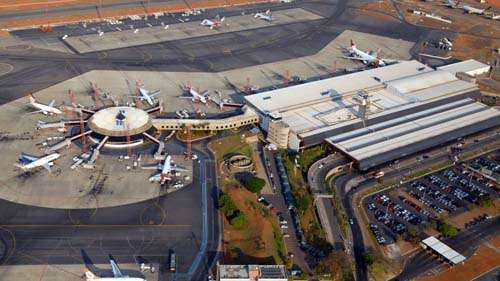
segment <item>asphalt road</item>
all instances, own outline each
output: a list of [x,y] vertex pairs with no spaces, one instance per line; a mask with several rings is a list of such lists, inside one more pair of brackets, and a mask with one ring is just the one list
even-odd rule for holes
[[[107,263],[110,253],[121,263],[138,262],[139,257],[160,265],[160,272],[166,272],[160,276],[160,280],[167,280],[171,279],[170,272],[161,270],[168,261],[168,250],[176,251],[178,258],[178,271],[182,277],[176,280],[204,280],[218,247],[219,225],[217,211],[215,207],[216,189],[215,184],[215,166],[206,151],[196,151],[201,161],[193,166],[193,184],[173,193],[157,198],[138,203],[116,207],[78,210],[50,209],[23,205],[2,200],[0,202],[0,245],[0,264],[20,265],[25,264],[85,264],[81,253],[83,249],[94,263]],[[201,200],[202,194],[201,181],[207,184],[207,227],[206,246],[202,254],[199,266],[193,267],[193,262],[201,247],[203,239],[202,231],[203,221]],[[183,148],[174,142],[167,145],[167,151],[182,153]],[[200,177],[200,165],[205,165],[205,177]],[[158,188],[158,186],[147,184],[143,188]],[[186,273],[192,270],[191,277],[181,273]]]

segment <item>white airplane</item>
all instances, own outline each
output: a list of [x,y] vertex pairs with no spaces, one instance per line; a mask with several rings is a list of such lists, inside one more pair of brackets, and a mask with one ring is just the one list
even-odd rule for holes
[[86,280],[89,281],[116,281],[120,280],[127,281],[147,281],[146,279],[134,277],[130,277],[122,274],[118,266],[114,260],[110,258],[110,262],[112,269],[113,273],[113,277],[99,277],[90,271],[85,272]]
[[343,58],[362,61],[364,64],[369,65],[382,66],[386,65],[386,64],[383,59],[380,58],[377,53],[374,57],[373,52],[368,53],[360,50],[356,47],[356,46],[353,40],[351,40],[351,45],[349,49],[347,49],[349,53],[349,56],[344,56]]
[[225,20],[225,17],[223,17],[219,20],[217,19],[213,21],[208,19],[204,19],[201,23],[202,26],[207,26],[211,29],[216,29],[220,27],[222,22]]
[[168,155],[165,159],[163,163],[158,163],[158,165],[152,166],[144,166],[141,168],[146,169],[157,169],[161,171],[161,172],[150,177],[149,180],[151,182],[160,182],[160,184],[164,184],[166,180],[172,180],[171,176],[173,172],[178,171],[188,171],[188,170],[175,166],[177,165],[172,165],[172,160],[170,155]]
[[188,85],[187,90],[191,96],[192,97],[180,97],[183,98],[189,98],[194,102],[200,102],[204,104],[206,104],[209,91],[207,90],[201,93],[199,93],[191,87],[189,86]]
[[21,153],[21,154],[18,160],[14,165],[24,171],[28,171],[38,167],[42,167],[46,169],[50,172],[51,172],[51,168],[54,164],[53,161],[54,161],[60,157],[60,154],[56,153],[49,154],[41,157],[32,156],[24,153]]
[[458,8],[459,4],[459,1],[450,0],[446,0],[446,3],[444,5],[451,8]]
[[256,18],[264,20],[270,22],[272,21],[272,17],[271,12],[272,11],[268,10],[264,13],[258,12],[254,15],[254,18]]
[[[137,82],[137,90],[139,91],[140,95],[139,99],[142,101],[146,101],[149,105],[154,106],[155,102],[154,97],[161,93],[161,89],[160,91],[159,89],[152,92],[142,87],[144,86],[140,85]],[[130,96],[132,97],[136,97],[137,99],[137,96]]]
[[468,5],[465,5],[462,7],[466,13],[471,14],[476,14],[481,15],[483,14],[488,10],[492,8],[490,7],[483,9],[476,8]]
[[61,114],[62,114],[62,111],[54,106],[56,100],[52,100],[48,105],[37,102],[35,98],[34,98],[32,94],[29,94],[29,99],[30,105],[39,110],[29,113],[42,113],[46,115]]

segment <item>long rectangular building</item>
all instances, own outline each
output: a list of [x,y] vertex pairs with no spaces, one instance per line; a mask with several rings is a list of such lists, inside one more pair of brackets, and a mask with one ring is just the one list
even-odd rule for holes
[[469,99],[465,99],[440,106],[365,127],[325,139],[326,141],[349,156],[354,159],[360,169],[364,170],[417,152],[476,132],[500,125],[500,111]]
[[[272,136],[270,140],[279,146],[295,150],[321,143],[328,137],[362,127],[367,124],[382,121],[379,116],[385,112],[391,112],[383,118],[396,118],[410,112],[464,98],[477,96],[480,92],[476,85],[456,78],[454,74],[446,71],[435,70],[417,61],[404,61],[396,64],[302,84],[261,93],[244,97],[248,105],[255,109],[259,116],[260,126]],[[367,101],[362,101],[367,97]],[[368,103],[363,106],[363,102]]]

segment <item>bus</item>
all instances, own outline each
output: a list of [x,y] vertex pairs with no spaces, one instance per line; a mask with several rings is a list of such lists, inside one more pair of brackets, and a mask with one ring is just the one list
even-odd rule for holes
[[174,252],[173,251],[170,255],[170,270],[171,272],[175,272],[176,270],[176,256]]

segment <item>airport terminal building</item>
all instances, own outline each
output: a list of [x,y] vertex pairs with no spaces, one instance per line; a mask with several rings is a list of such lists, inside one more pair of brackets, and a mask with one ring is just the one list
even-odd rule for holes
[[248,105],[258,113],[261,128],[267,132],[269,141],[281,148],[286,148],[295,151],[326,141],[352,158],[361,169],[366,169],[460,137],[500,125],[500,112],[475,101],[480,94],[479,89],[475,84],[460,79],[456,69],[473,73],[483,73],[486,65],[479,63],[471,63],[435,70],[417,61],[404,61],[396,64],[274,90],[245,97]]

